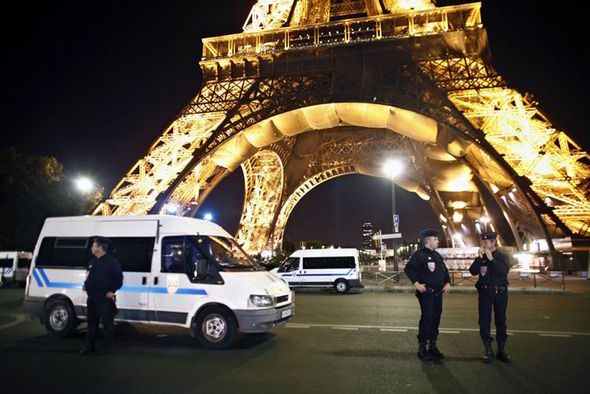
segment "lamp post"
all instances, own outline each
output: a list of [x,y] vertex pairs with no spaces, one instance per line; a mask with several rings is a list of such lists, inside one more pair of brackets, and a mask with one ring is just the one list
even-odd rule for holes
[[[387,177],[391,180],[392,211],[392,229],[394,234],[399,232],[399,216],[396,214],[395,185],[394,179],[399,176],[403,168],[402,162],[398,159],[389,159],[384,163],[383,167],[383,171]],[[392,239],[393,259],[393,269],[396,274],[399,270],[396,247],[396,240],[395,238]]]

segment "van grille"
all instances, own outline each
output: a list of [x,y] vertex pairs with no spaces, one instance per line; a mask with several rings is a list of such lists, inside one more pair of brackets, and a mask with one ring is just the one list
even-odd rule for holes
[[289,296],[287,295],[283,295],[285,296],[280,296],[275,298],[276,304],[278,304],[283,303],[288,301]]

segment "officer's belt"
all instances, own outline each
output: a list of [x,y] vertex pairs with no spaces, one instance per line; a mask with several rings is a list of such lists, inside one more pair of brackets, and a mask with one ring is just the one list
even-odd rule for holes
[[492,285],[478,284],[475,286],[479,289],[492,289],[501,291],[505,291],[507,290],[507,286],[503,285]]

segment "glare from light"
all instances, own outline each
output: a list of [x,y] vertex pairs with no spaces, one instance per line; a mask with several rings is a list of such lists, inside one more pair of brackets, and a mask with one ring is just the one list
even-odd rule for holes
[[455,211],[452,217],[454,222],[456,223],[460,223],[463,219],[463,214],[461,212],[457,211]]
[[483,217],[479,217],[481,218],[479,219],[481,223],[486,224],[490,222],[490,218],[486,216],[481,216]]
[[177,213],[178,209],[177,205],[170,203],[166,203],[168,204],[165,204],[162,210],[164,214],[173,215],[174,215]]
[[213,220],[213,215],[210,213],[206,213],[203,217],[204,220],[211,221]]
[[94,186],[93,181],[86,177],[80,177],[75,181],[76,187],[79,191],[83,193],[87,193],[93,190]]
[[391,179],[395,178],[400,175],[403,169],[403,165],[401,161],[398,159],[388,159],[383,165],[383,171],[386,176]]

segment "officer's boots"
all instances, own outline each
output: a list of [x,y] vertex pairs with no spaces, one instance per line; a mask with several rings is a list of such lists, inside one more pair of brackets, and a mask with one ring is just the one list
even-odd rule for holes
[[432,359],[431,355],[427,350],[426,346],[426,342],[419,342],[419,347],[417,355],[420,360],[422,360],[427,361]]
[[498,342],[498,349],[496,354],[496,358],[500,361],[505,362],[509,362],[510,360],[510,358],[506,353],[504,349],[505,347],[505,343],[501,342]]
[[430,354],[433,360],[440,360],[444,359],[444,354],[437,348],[436,344],[436,340],[431,340],[429,341],[428,352]]
[[492,362],[494,358],[494,354],[490,342],[484,342],[485,352],[483,359],[485,363],[490,363]]

